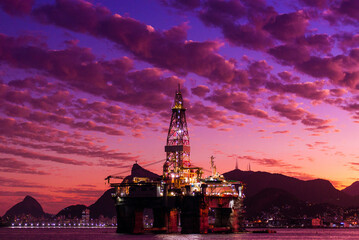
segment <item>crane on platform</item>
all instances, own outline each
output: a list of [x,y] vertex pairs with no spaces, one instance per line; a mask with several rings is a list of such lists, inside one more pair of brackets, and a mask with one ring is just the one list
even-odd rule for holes
[[[124,174],[128,172],[128,170],[124,171],[107,176],[104,180],[108,182],[109,184],[110,180],[111,179],[124,179],[125,177],[121,175]],[[160,163],[165,161],[167,159],[163,159],[156,161],[143,165],[142,167],[146,167]],[[132,166],[134,165],[127,165],[125,166],[120,167],[122,168],[127,168]],[[137,160],[136,163],[134,164],[137,164]]]

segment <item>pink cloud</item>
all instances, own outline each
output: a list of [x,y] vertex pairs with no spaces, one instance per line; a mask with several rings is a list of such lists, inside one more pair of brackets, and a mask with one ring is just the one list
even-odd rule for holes
[[[25,188],[44,188],[47,186],[40,184],[39,184],[29,181],[20,181],[17,179],[5,177],[1,177],[0,175],[0,185],[4,187],[9,187],[14,188],[12,187]],[[2,192],[4,191],[0,191],[0,195]],[[25,195],[27,195],[26,193]]]
[[282,130],[284,131],[276,131],[272,133],[274,134],[285,134],[291,132],[287,130]]
[[243,124],[231,116],[228,116],[226,111],[220,110],[213,106],[206,106],[201,102],[194,102],[190,107],[188,110],[190,118],[190,120],[194,120],[197,122],[194,124],[198,124],[200,125],[205,124],[210,128],[218,128],[223,126],[224,125],[229,125],[242,126]]
[[211,1],[204,2],[203,8],[200,13],[200,17],[203,22],[208,25],[220,26],[228,24],[228,22],[235,22],[239,18],[245,14],[245,8],[240,1],[236,1],[232,0],[228,1],[222,1],[215,0]]
[[338,13],[342,14],[351,18],[357,21],[359,20],[359,2],[355,0],[344,0],[342,1],[341,2],[340,7],[337,9]]
[[282,45],[271,48],[268,53],[275,57],[281,64],[286,65],[292,65],[297,63],[301,63],[310,59],[310,52],[308,48],[306,46],[293,44],[284,44],[286,45]]
[[0,158],[0,171],[3,172],[15,173],[26,174],[45,175],[48,175],[49,173],[39,170],[38,169],[39,165],[31,165],[25,162],[17,160],[13,158]]
[[301,1],[309,6],[318,8],[322,9],[327,7],[328,3],[328,0],[299,0]]
[[34,4],[34,0],[0,0],[0,5],[5,12],[12,15],[24,15],[30,13],[33,5]]
[[288,41],[304,35],[307,27],[309,23],[308,18],[304,12],[302,10],[292,13],[284,14],[280,14],[272,18],[269,23],[264,26],[264,29],[271,33],[274,37],[280,40],[284,41]]
[[[44,23],[53,24],[78,32],[88,33],[95,36],[103,37],[123,46],[137,57],[150,63],[156,66],[169,69],[177,73],[184,74],[188,72],[192,72],[218,82],[219,81],[231,82],[235,78],[236,70],[232,64],[216,53],[221,44],[213,41],[202,42],[188,41],[183,41],[186,39],[177,39],[171,35],[184,37],[187,26],[184,25],[177,27],[175,31],[162,32],[154,30],[154,28],[129,17],[124,17],[117,14],[112,15],[107,8],[95,6],[87,2],[81,0],[69,1],[58,0],[55,5],[46,5],[38,8],[33,11],[34,16]],[[179,34],[180,30],[184,33]]]
[[278,103],[274,103],[272,106],[272,109],[277,112],[279,113],[279,115],[287,118],[291,120],[296,121],[301,119],[306,115],[307,111],[301,108],[297,108],[297,104],[293,103],[287,104]]
[[301,121],[304,125],[311,126],[323,127],[331,121],[329,120],[321,119],[316,117],[312,114],[309,114]]
[[192,95],[193,94],[203,98],[203,96],[204,98],[206,94],[210,92],[210,90],[207,86],[201,85],[198,86],[193,88],[191,88]]
[[301,71],[307,74],[317,78],[327,77],[332,80],[336,82],[337,81],[339,81],[344,78],[345,74],[342,71],[342,69],[338,61],[333,60],[335,59],[329,58],[312,57],[307,61],[297,65],[297,68]]
[[271,90],[274,91],[281,93],[293,93],[301,97],[314,100],[323,100],[329,95],[329,91],[328,90],[324,90],[320,89],[323,87],[323,82],[319,81],[314,82],[297,83],[291,84],[284,84],[271,82],[267,82],[266,86]]
[[282,80],[286,82],[297,82],[299,81],[299,77],[293,77],[291,72],[285,71],[278,73],[278,75],[281,79]]
[[337,39],[338,42],[340,47],[343,51],[347,51],[347,49],[355,48],[359,47],[359,34],[355,34],[347,32],[343,32],[345,33],[341,33],[333,35],[334,38]]
[[205,99],[211,101],[229,110],[231,110],[248,115],[251,115],[256,117],[261,118],[269,119],[268,113],[263,110],[254,107],[254,101],[250,100],[247,95],[246,93],[240,92],[228,92],[224,89],[218,89],[214,91],[212,95],[210,95]]
[[263,166],[268,167],[272,167],[287,168],[296,169],[300,169],[301,167],[286,163],[284,161],[276,159],[268,158],[258,158],[250,156],[238,156],[239,158],[244,159],[250,160],[250,161]]
[[91,165],[93,164],[87,162],[74,160],[72,159],[54,156],[43,154],[38,153],[21,148],[22,149],[17,148],[13,148],[8,146],[2,145],[0,145],[0,152],[3,153],[18,156],[25,157],[23,158],[35,159],[44,161],[48,161],[66,164],[75,165]]

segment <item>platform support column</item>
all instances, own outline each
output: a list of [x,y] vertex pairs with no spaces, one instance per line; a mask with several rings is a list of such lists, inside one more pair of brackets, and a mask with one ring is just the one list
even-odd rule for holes
[[133,233],[136,234],[140,234],[144,233],[143,215],[143,209],[135,209],[134,214],[134,222]]
[[178,211],[177,209],[173,209],[169,211],[169,218],[168,229],[168,233],[178,233]]

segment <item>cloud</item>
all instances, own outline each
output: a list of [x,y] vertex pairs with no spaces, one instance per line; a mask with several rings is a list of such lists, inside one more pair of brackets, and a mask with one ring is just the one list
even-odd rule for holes
[[322,89],[324,83],[321,81],[316,81],[314,82],[297,83],[289,84],[284,84],[272,82],[267,82],[266,85],[267,88],[273,91],[281,93],[293,93],[301,97],[313,100],[323,100],[330,94],[329,90],[321,90],[321,87]]
[[241,126],[243,126],[243,123],[239,122],[236,115],[228,115],[226,111],[220,110],[213,106],[206,106],[201,102],[197,101],[192,104],[191,105],[188,110],[189,114],[189,119],[192,120],[196,121],[195,124],[199,124],[200,125],[205,124],[210,128],[217,128],[220,130],[224,131],[228,131],[230,129],[228,128],[220,128],[224,125]]
[[[215,0],[213,1],[208,1],[204,3],[201,10],[197,13],[199,17],[206,25],[218,27],[221,29],[223,34],[230,43],[239,46],[243,46],[250,49],[261,50],[265,49],[273,44],[273,41],[268,33],[261,28],[271,16],[276,14],[272,8],[266,8],[265,5],[260,2],[254,3],[246,2],[242,3],[238,1],[225,1]],[[238,21],[247,18],[249,23],[240,24]]]
[[301,71],[307,74],[317,78],[328,77],[328,78],[333,80],[334,81],[339,81],[339,80],[344,78],[344,74],[341,70],[341,66],[338,62],[331,58],[324,58],[316,57],[312,56],[309,60],[297,65],[297,68]]
[[293,121],[298,121],[300,120],[303,124],[307,126],[312,126],[304,130],[315,131],[325,131],[331,128],[333,128],[333,126],[327,125],[332,120],[318,118],[315,114],[310,113],[302,108],[298,108],[298,104],[294,102],[290,102],[289,104],[286,104],[274,102],[271,106],[272,110],[277,111],[280,116],[285,117]]
[[295,41],[281,45],[278,45],[268,50],[268,53],[274,57],[275,57],[278,62],[284,65],[294,66],[310,60],[311,55],[321,53],[328,53],[332,50],[333,46],[333,39],[326,34],[316,34],[314,35],[304,36],[296,38]]
[[[29,148],[35,150],[42,149],[61,154],[72,154],[83,156],[102,159],[104,165],[114,165],[114,163],[109,164],[110,159],[120,160],[122,162],[116,162],[117,166],[122,165],[124,161],[134,161],[138,159],[138,156],[134,156],[129,153],[123,153],[113,150],[107,149],[107,146],[94,144],[92,139],[86,139],[85,136],[75,133],[70,134],[53,128],[41,126],[30,122],[18,122],[13,119],[0,119],[2,134],[7,139],[0,141],[4,144],[9,144],[18,145],[24,147],[20,149],[9,147],[7,150],[4,145],[0,147],[0,151],[4,153],[27,158],[47,161],[60,162],[65,164],[82,165],[93,165],[93,163],[73,160],[67,158],[57,157],[50,155],[42,154],[24,149],[24,148]],[[86,140],[81,141],[82,137]]]
[[277,59],[281,64],[286,65],[292,65],[297,63],[301,63],[310,59],[310,52],[308,48],[306,46],[293,44],[286,44],[284,45],[276,46],[270,49],[269,49],[268,53]]
[[238,46],[242,46],[250,49],[259,50],[264,50],[270,47],[274,44],[272,39],[271,39],[269,34],[261,29],[259,29],[254,26],[250,24],[241,25],[227,24],[223,29],[223,33],[226,38],[233,44]]
[[169,6],[171,6],[177,8],[181,10],[191,10],[196,8],[200,6],[201,2],[201,0],[162,0],[161,2],[166,5]]
[[191,88],[192,95],[193,94],[197,96],[202,98],[205,97],[206,94],[210,92],[210,90],[207,86],[201,85],[198,86],[193,88]]
[[72,125],[76,128],[77,128],[88,131],[96,131],[105,133],[109,135],[120,136],[126,135],[125,134],[123,131],[115,129],[105,125],[97,125],[95,122],[91,121],[87,121],[85,122],[77,122]]
[[322,127],[320,128],[327,127],[331,127],[333,126],[329,126],[325,125],[327,124],[331,121],[329,120],[321,119],[316,117],[315,115],[311,114],[307,114],[305,118],[301,121],[304,125],[311,126]]
[[357,162],[348,162],[348,166],[351,167],[349,168],[355,171],[359,171],[359,163]]
[[334,42],[334,41],[333,37],[328,35],[329,34],[313,34],[315,35],[311,35],[304,37],[306,38],[301,38],[297,39],[297,44],[300,44],[305,45],[309,47],[311,51],[314,51],[318,53],[329,53],[332,49]]
[[0,145],[0,152],[2,153],[11,155],[18,156],[30,159],[34,159],[44,161],[48,161],[65,164],[76,165],[87,165],[89,166],[93,164],[88,162],[83,161],[79,161],[67,158],[66,158],[44,154],[39,153],[31,151],[21,148],[14,148],[7,145]]
[[200,18],[206,25],[221,26],[228,24],[228,22],[234,22],[242,16],[244,16],[246,9],[240,1],[229,0],[231,1],[222,1],[215,0],[209,1],[204,2],[203,7],[199,15]]
[[60,188],[55,190],[58,194],[58,192],[81,198],[88,197],[93,198],[97,198],[102,195],[104,191],[103,190],[99,190],[92,188],[85,187],[81,188],[74,188],[62,189]]
[[249,79],[250,81],[250,86],[255,89],[263,85],[268,79],[270,72],[273,68],[272,66],[268,65],[268,63],[264,60],[260,60],[262,61],[256,61],[250,64],[248,68]]
[[[184,80],[176,76],[164,77],[164,71],[157,68],[148,68],[141,70],[131,71],[134,63],[127,57],[109,61],[97,60],[90,50],[86,48],[72,47],[61,50],[50,50],[42,47],[32,46],[23,43],[20,38],[14,38],[3,35],[0,35],[0,41],[5,42],[0,47],[7,53],[0,56],[0,59],[12,66],[25,69],[32,68],[42,71],[82,91],[99,96],[103,96],[108,99],[119,101],[132,105],[140,105],[152,109],[163,109],[168,107],[166,103],[170,104],[173,94],[172,89],[176,89],[178,84],[183,84]],[[44,108],[56,108],[59,102],[65,103],[73,97],[69,92],[62,90],[54,93],[52,96],[46,96],[36,99],[31,99],[31,104],[35,107],[43,110],[50,111]],[[30,102],[30,96],[28,90],[11,90],[3,89],[6,93],[5,97],[8,101],[16,103]],[[30,85],[30,79],[27,79],[27,83],[18,81],[10,82],[11,85],[17,87],[26,87]],[[184,86],[181,91],[185,94],[187,91]],[[35,78],[33,84],[37,83]],[[205,67],[205,72],[209,69]]]
[[314,7],[321,9],[326,8],[328,4],[328,1],[326,0],[299,0],[309,6]]
[[213,91],[212,95],[207,96],[205,99],[215,103],[227,109],[248,115],[251,115],[259,118],[270,119],[268,115],[264,110],[256,109],[254,106],[254,101],[250,100],[245,92],[228,92],[224,89],[218,89],[214,91]]
[[283,41],[287,41],[292,40],[298,37],[304,36],[304,34],[309,23],[308,17],[306,15],[304,11],[300,10],[294,13],[280,14],[272,18],[264,27],[264,29],[271,33],[274,37],[278,39]]
[[282,80],[286,82],[295,82],[299,81],[299,78],[297,77],[293,77],[291,72],[285,71],[281,72],[279,72],[278,75],[281,79]]
[[312,180],[317,178],[316,176],[309,174],[301,172],[298,172],[286,170],[284,171],[279,172],[279,173],[296,178],[306,181],[307,180]]
[[22,15],[29,14],[31,11],[32,7],[34,3],[34,0],[0,0],[0,5],[3,10],[7,13],[13,15]]
[[36,166],[30,165],[25,162],[16,160],[17,159],[11,158],[0,158],[0,171],[3,172],[15,173],[26,174],[45,175],[48,175],[49,173],[43,171],[37,170],[38,166]]
[[300,169],[301,167],[286,163],[284,161],[276,159],[268,158],[258,158],[250,156],[238,156],[239,158],[247,160],[251,160],[250,161],[262,166],[267,167],[274,167],[285,168],[296,169]]
[[287,118],[293,121],[296,121],[301,119],[306,115],[307,111],[301,108],[297,108],[298,105],[295,103],[286,104],[280,103],[274,103],[271,108],[275,111],[279,113],[279,115]]
[[210,79],[216,82],[233,82],[237,74],[233,64],[216,53],[221,44],[214,41],[198,42],[185,40],[187,25],[182,25],[170,30],[162,32],[156,30],[152,27],[129,17],[121,16],[117,14],[112,15],[107,8],[96,6],[82,0],[70,1],[59,0],[53,5],[46,5],[38,8],[33,11],[33,15],[40,21],[47,24],[53,24],[78,32],[87,33],[97,37],[102,37],[112,41],[120,45],[135,55],[136,57],[159,67],[168,69],[180,74],[185,74],[188,72],[192,72]]
[[347,51],[349,49],[355,48],[359,47],[359,34],[355,34],[347,32],[342,33],[334,34],[333,37],[337,40],[340,47],[343,51]]
[[330,89],[330,95],[337,97],[340,97],[347,93],[348,91],[342,88],[338,88],[334,89]]
[[284,131],[274,131],[273,134],[285,134],[291,132],[287,130],[282,130]]
[[[44,188],[47,186],[40,184],[38,184],[33,182],[29,182],[25,180],[20,181],[17,179],[9,178],[0,176],[0,186],[6,187],[17,188]],[[2,195],[1,192],[0,190],[0,195]],[[29,194],[24,194],[27,195]],[[13,196],[12,194],[11,196]]]
[[335,9],[337,13],[345,16],[353,20],[358,21],[359,19],[359,5],[358,1],[354,0],[343,0],[340,5],[339,8]]

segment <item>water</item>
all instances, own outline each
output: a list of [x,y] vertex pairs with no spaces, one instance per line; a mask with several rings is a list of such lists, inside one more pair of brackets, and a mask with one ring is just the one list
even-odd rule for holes
[[226,240],[241,240],[264,239],[274,240],[275,239],[304,239],[308,240],[341,239],[359,239],[359,228],[355,229],[275,229],[278,233],[268,234],[241,233],[239,234],[209,234],[205,235],[195,234],[164,234],[154,235],[150,234],[140,235],[132,235],[118,234],[115,232],[116,228],[0,228],[0,239],[5,240],[9,239],[44,240],[50,239],[59,240],[87,239],[96,240],[116,240],[120,239],[131,240],[139,239],[162,240]]

